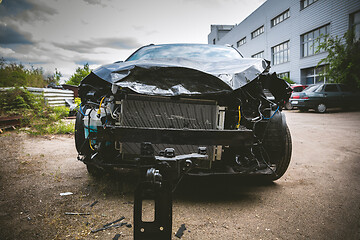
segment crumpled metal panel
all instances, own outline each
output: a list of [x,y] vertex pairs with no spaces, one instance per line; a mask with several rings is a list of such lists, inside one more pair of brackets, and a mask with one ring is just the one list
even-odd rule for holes
[[167,96],[190,95],[213,94],[229,92],[241,88],[258,77],[262,73],[267,69],[268,63],[262,59],[250,59],[246,58],[219,62],[209,62],[205,60],[207,59],[194,61],[190,59],[176,58],[162,60],[140,60],[125,62],[119,62],[103,66],[96,69],[81,82],[86,83],[99,78],[109,83],[114,84],[122,88],[127,88],[139,94]]

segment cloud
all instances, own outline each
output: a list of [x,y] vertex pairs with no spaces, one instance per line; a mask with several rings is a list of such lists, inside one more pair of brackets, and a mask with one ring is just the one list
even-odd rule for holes
[[0,18],[5,19],[13,19],[20,22],[28,22],[37,20],[41,20],[43,21],[47,20],[49,15],[53,15],[57,13],[56,9],[50,7],[44,3],[42,3],[37,0],[4,0],[0,5]]
[[135,25],[131,26],[134,27],[132,28],[138,31],[142,31],[144,28],[144,26],[142,25]]
[[104,2],[105,1],[97,0],[82,0],[85,2],[90,5],[99,5],[103,7],[107,7],[106,3],[105,5]]
[[118,38],[112,37],[114,38],[95,39],[89,40],[83,40],[76,43],[54,43],[55,46],[63,49],[80,53],[93,53],[95,48],[111,48],[120,50],[123,49],[132,49],[137,48],[141,46],[141,44],[139,44],[135,38]]
[[9,44],[32,44],[32,40],[31,42],[32,37],[30,33],[22,32],[17,26],[10,24],[6,24],[0,23],[0,45]]
[[76,61],[75,62],[76,65],[80,65],[82,66],[86,64],[86,63],[90,65],[98,65],[103,63],[100,61],[91,60],[83,58],[84,59],[80,59]]
[[101,1],[99,0],[84,0],[84,2],[85,2],[92,5],[100,5],[101,3]]
[[146,34],[147,36],[159,33],[159,31],[155,30],[151,30],[153,31],[147,31]]
[[41,56],[37,50],[36,50],[32,52],[23,53],[16,51],[13,50],[9,48],[4,48],[0,47],[0,55],[5,59],[11,61],[19,61],[25,63],[37,64],[41,63],[45,63],[51,61],[51,60],[48,56],[42,55]]

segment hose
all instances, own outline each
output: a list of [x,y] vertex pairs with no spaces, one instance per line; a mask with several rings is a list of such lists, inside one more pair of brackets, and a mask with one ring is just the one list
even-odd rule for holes
[[238,112],[239,116],[237,126],[236,124],[236,129],[239,129],[240,125],[241,117],[241,108],[239,104],[238,108]]
[[274,116],[278,111],[279,109],[279,105],[273,114],[270,118],[267,118],[263,117],[263,119],[268,120],[272,119]]
[[103,101],[105,98],[105,96],[101,99],[100,103],[99,108],[97,112],[97,114],[101,114],[101,108]]

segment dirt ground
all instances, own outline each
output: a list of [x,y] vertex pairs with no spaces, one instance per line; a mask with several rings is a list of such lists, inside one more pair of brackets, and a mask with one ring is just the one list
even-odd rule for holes
[[[184,223],[187,229],[181,239],[360,239],[360,112],[348,112],[334,111],[324,114],[302,113],[295,110],[285,112],[293,140],[293,150],[292,161],[286,174],[279,180],[272,184],[262,184],[251,179],[218,177],[185,179],[175,193],[173,208],[173,233]],[[133,239],[133,228],[124,226],[95,233],[89,232],[124,215],[124,222],[133,224],[133,192],[135,185],[135,178],[126,174],[108,177],[100,181],[93,179],[88,175],[84,164],[78,161],[73,136],[59,136],[31,137],[25,134],[5,133],[0,136],[0,239],[111,239],[117,234],[121,234],[120,239]],[[89,215],[65,215],[65,212],[89,213]],[[60,196],[63,192],[72,192],[72,195]]]

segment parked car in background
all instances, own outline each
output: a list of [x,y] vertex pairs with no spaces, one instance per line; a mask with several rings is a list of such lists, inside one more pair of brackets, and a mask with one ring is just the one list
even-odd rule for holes
[[301,111],[306,111],[312,109],[320,113],[324,113],[328,108],[337,107],[348,108],[355,107],[359,106],[358,102],[360,97],[360,93],[358,90],[349,88],[349,87],[343,84],[328,83],[322,84],[311,85],[302,92],[294,93],[291,95],[290,102],[292,106],[297,107]]
[[[307,85],[300,85],[296,84],[295,86],[295,84],[290,86],[292,88],[292,92],[295,93],[301,92],[309,86]],[[286,102],[284,107],[285,107],[286,110],[290,110],[294,108],[294,107],[290,102],[289,100],[288,102]]]
[[289,86],[293,89],[293,92],[301,92],[309,86],[307,85],[293,85]]

